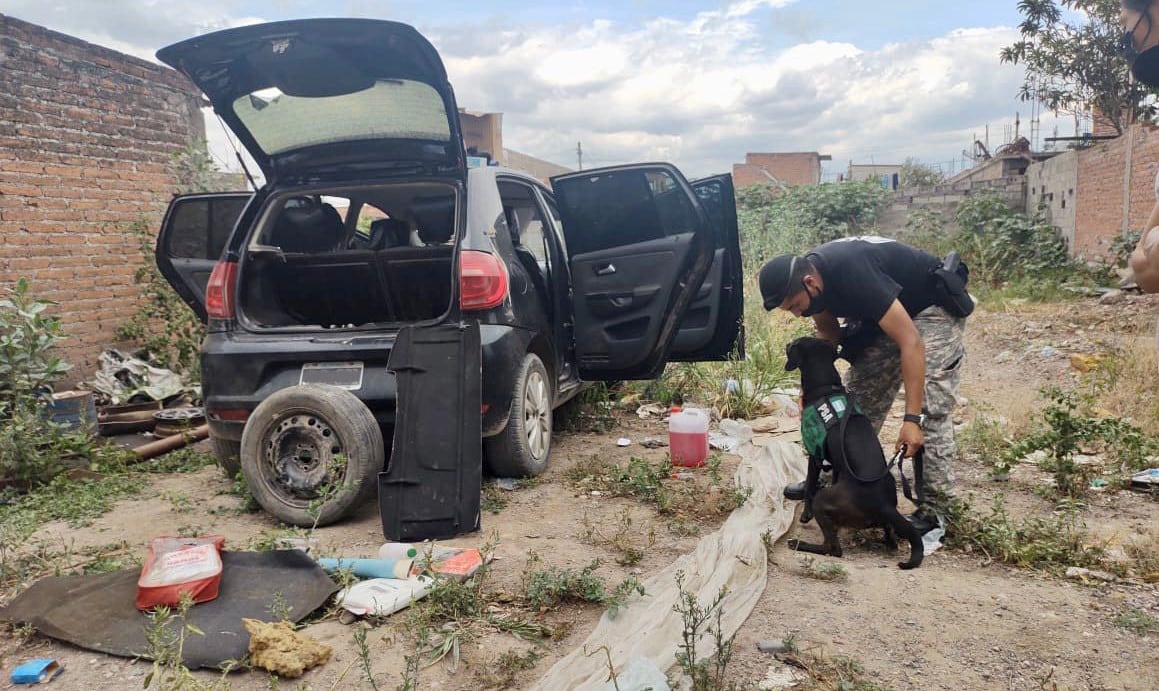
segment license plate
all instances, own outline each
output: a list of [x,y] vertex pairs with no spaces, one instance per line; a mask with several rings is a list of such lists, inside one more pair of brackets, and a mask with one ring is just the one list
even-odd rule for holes
[[303,365],[300,377],[300,384],[325,384],[352,391],[360,389],[362,385],[364,366],[362,362],[334,362],[332,363],[307,363]]

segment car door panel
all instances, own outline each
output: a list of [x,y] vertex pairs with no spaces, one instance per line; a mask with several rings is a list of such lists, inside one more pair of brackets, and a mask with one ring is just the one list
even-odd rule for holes
[[693,353],[704,348],[712,341],[719,323],[721,302],[720,291],[723,267],[727,260],[723,248],[714,251],[714,257],[709,273],[682,321],[672,348],[672,359],[679,358],[681,353]]
[[690,182],[712,225],[715,249],[712,267],[688,312],[683,318],[669,360],[674,361],[710,361],[744,357],[743,303],[743,273],[734,192],[731,175],[723,175]]
[[713,259],[713,239],[709,223],[691,187],[677,169],[667,164],[646,164],[585,171],[552,178],[569,256],[573,295],[574,341],[580,376],[587,380],[652,378],[662,369],[681,320],[693,300],[697,298]]
[[214,267],[218,261],[238,220],[252,197],[248,192],[182,195],[172,200],[163,220],[156,244],[156,260],[158,269],[178,294],[204,323],[207,319],[205,304],[206,286]]
[[577,346],[582,353],[581,364],[594,364],[616,369],[634,365],[642,348],[641,343],[656,339],[663,324],[660,304],[676,281],[676,272],[683,264],[692,244],[692,235],[686,235],[632,245],[630,250],[619,248],[578,256],[572,259],[576,317],[577,322],[599,325],[577,332]]

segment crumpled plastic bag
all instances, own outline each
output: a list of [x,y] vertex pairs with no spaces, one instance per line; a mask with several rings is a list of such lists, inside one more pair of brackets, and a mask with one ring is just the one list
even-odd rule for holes
[[177,373],[167,369],[155,367],[142,360],[115,349],[107,349],[99,355],[100,367],[89,384],[92,390],[105,396],[111,404],[116,405],[147,400],[162,401],[188,391],[196,392],[196,388],[187,387]]

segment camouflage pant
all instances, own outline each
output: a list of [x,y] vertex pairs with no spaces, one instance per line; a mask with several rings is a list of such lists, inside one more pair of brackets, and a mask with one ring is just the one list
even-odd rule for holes
[[[925,443],[924,490],[926,497],[938,507],[953,496],[954,477],[951,463],[957,456],[952,417],[956,403],[962,365],[965,357],[964,338],[965,319],[954,318],[939,306],[925,309],[913,319],[925,345],[926,376],[923,407],[926,418],[924,433]],[[885,334],[881,334],[858,358],[847,374],[845,385],[856,397],[878,434],[902,384],[900,354],[897,344]]]

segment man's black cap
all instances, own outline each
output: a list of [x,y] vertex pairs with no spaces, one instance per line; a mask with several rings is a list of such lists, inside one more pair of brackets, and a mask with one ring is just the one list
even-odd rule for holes
[[759,285],[763,300],[764,308],[770,311],[779,307],[786,297],[796,291],[791,291],[789,284],[796,259],[795,255],[781,255],[765,263],[759,274]]

